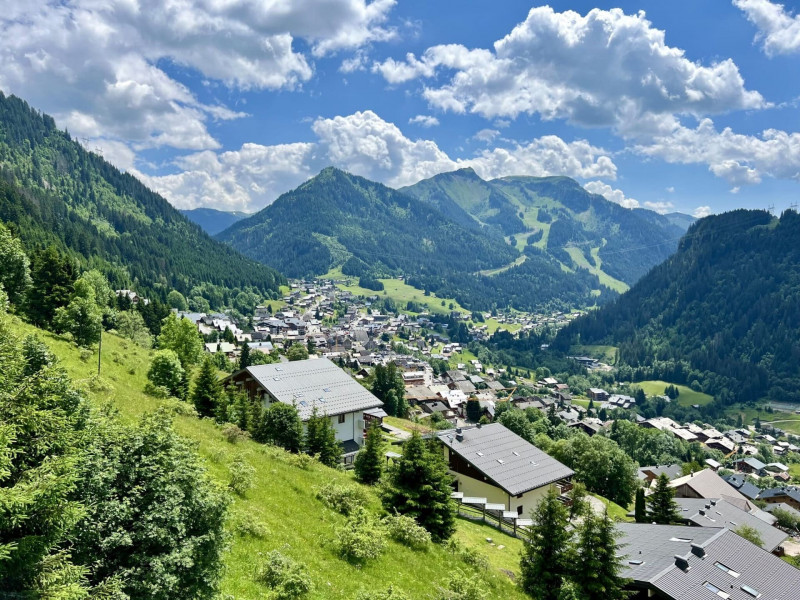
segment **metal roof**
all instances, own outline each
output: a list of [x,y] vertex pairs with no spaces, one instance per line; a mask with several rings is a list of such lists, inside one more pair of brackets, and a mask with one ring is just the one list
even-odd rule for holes
[[305,421],[310,417],[315,405],[320,414],[331,416],[384,406],[380,400],[331,361],[323,358],[281,363],[251,366],[247,368],[248,373],[274,398],[284,404],[296,404],[301,420]]
[[[721,597],[733,600],[752,600],[757,597],[763,600],[797,600],[800,587],[800,571],[775,556],[725,528],[668,526],[622,523],[617,526],[621,534],[618,542],[623,543],[622,575],[632,579],[638,584],[656,588],[665,596],[674,600],[717,600]],[[727,595],[721,596],[704,586],[706,581]],[[675,556],[683,556],[687,568],[678,568]],[[693,553],[691,544],[696,544],[701,557]],[[745,588],[757,591],[757,596],[747,592]],[[632,565],[631,561],[643,561]]]
[[455,430],[449,430],[438,434],[438,439],[454,452],[463,458],[510,495],[516,495],[539,488],[559,480],[573,475],[574,471],[562,464],[499,423],[491,424],[462,430],[463,441],[459,441]]
[[762,547],[770,552],[788,537],[786,533],[772,526],[758,517],[722,499],[705,499],[683,498],[676,501],[681,510],[682,518],[702,527],[726,527],[733,530],[740,526],[745,525],[752,527],[758,532],[763,542]]

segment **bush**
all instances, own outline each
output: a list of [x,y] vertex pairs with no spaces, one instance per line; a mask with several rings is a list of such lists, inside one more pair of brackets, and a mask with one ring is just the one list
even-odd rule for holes
[[144,389],[144,393],[154,398],[161,399],[165,399],[169,397],[169,390],[164,386],[159,385],[155,385],[150,382],[146,382]]
[[277,551],[273,551],[268,554],[266,563],[261,566],[257,574],[257,580],[272,589],[272,597],[278,600],[293,600],[310,592],[313,586],[310,576],[304,567],[292,559]]
[[365,508],[367,501],[367,497],[364,491],[358,487],[330,482],[317,491],[316,497],[322,501],[326,506],[346,516],[349,516]]
[[446,588],[440,588],[435,598],[437,600],[484,600],[487,595],[477,575],[472,577],[468,577],[460,571],[451,576]]
[[81,348],[80,351],[79,356],[80,360],[84,362],[88,362],[92,357],[93,359],[93,354],[94,354],[92,350],[87,348]]
[[354,600],[410,600],[410,598],[404,593],[395,589],[392,585],[384,591],[360,591]]
[[198,415],[194,407],[190,404],[176,398],[167,398],[159,405],[176,415],[192,417],[197,417]]
[[222,434],[229,443],[234,444],[250,438],[249,433],[241,429],[236,424],[227,423],[222,428]]
[[488,570],[490,565],[488,557],[474,548],[468,547],[464,547],[459,554],[463,562],[477,569],[484,570]]
[[424,549],[431,541],[431,535],[427,530],[417,524],[413,518],[402,515],[391,515],[383,518],[383,523],[390,538],[409,547],[416,549]]
[[336,531],[336,545],[341,557],[350,562],[359,563],[379,557],[386,547],[385,532],[370,517],[365,509],[359,509],[356,513],[349,517],[345,525]]
[[248,490],[252,488],[255,473],[255,469],[240,457],[237,456],[231,464],[230,469],[230,480],[228,487],[235,493],[240,496],[244,496]]
[[288,453],[283,456],[291,465],[304,470],[309,470],[317,461],[312,457],[306,454],[288,454]]
[[95,375],[89,378],[88,385],[89,389],[94,392],[108,392],[113,391],[113,386],[106,380],[98,375]]
[[259,539],[263,539],[269,534],[269,530],[263,522],[257,519],[253,519],[251,515],[239,514],[234,520],[232,524],[232,529],[234,533],[241,537],[250,537]]

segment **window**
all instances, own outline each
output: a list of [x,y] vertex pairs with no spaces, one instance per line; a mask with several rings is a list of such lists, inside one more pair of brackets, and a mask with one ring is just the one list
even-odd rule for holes
[[518,516],[522,516],[523,514],[523,510],[524,510],[522,505],[521,505],[517,507],[517,512]]
[[755,598],[758,598],[762,595],[758,591],[751,587],[746,585],[742,585],[741,587],[742,591]]
[[710,582],[706,581],[703,586],[714,593],[718,596],[724,599],[730,598],[729,594],[724,592],[719,588]]
[[719,562],[715,562],[715,566],[719,569],[727,573],[733,577],[737,579],[740,575],[740,574],[729,567]]
[[345,419],[346,415],[345,414],[342,414],[338,415],[338,423],[341,424],[345,423]]

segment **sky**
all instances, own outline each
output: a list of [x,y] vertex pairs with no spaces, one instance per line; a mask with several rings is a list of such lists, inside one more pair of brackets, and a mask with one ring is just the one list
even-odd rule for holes
[[254,213],[330,165],[398,188],[440,173],[470,166],[484,179],[515,175],[574,177],[587,189],[622,205],[702,216],[742,207],[784,210],[797,202],[800,177],[800,7],[763,0],[554,1],[548,4],[504,0],[69,0],[3,0],[0,15],[0,89],[49,114],[76,139],[163,195],[177,208],[209,207]]

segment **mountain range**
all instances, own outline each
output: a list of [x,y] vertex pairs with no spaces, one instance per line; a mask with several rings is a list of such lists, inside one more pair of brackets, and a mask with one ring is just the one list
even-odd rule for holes
[[764,399],[800,403],[800,216],[789,209],[779,219],[764,211],[738,210],[701,219],[688,230],[674,255],[648,273],[626,293],[613,302],[577,320],[561,331],[552,347],[567,351],[573,343],[618,345],[619,377],[636,380],[657,379],[686,384],[713,395],[725,403]]
[[285,278],[273,269],[246,258],[228,246],[215,241],[132,175],[121,172],[97,154],[87,151],[66,132],[58,129],[53,119],[33,109],[21,99],[0,93],[0,220],[12,224],[29,253],[52,244],[68,253],[85,267],[100,268],[116,288],[134,287],[142,294],[165,294],[170,288],[189,294],[192,289],[211,286],[227,290],[250,288],[275,295]]
[[213,236],[223,231],[238,221],[248,217],[249,213],[237,211],[223,211],[210,208],[181,209],[179,212],[191,221],[201,227],[208,235]]
[[523,310],[591,305],[614,297],[672,253],[685,230],[681,221],[646,210],[629,210],[585,190],[574,180],[564,177],[511,177],[484,182],[471,168],[445,173],[398,190],[330,167],[257,213],[239,221],[216,236],[246,255],[294,277],[316,277],[340,270],[345,275],[369,278],[405,276],[412,285],[442,296],[455,297],[463,306],[475,309],[510,306]]

